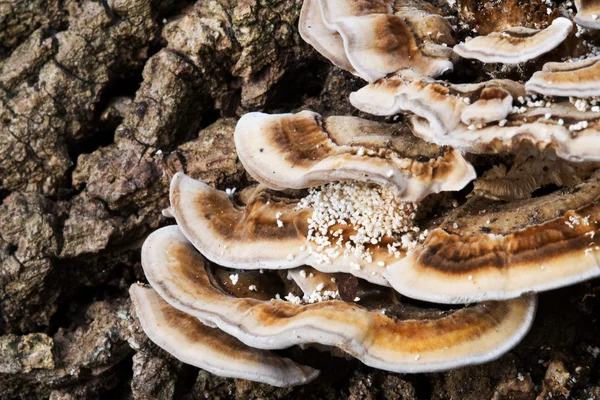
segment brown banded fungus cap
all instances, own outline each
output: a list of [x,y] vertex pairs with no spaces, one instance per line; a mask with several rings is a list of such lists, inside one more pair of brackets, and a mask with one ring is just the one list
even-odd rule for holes
[[183,362],[203,369],[218,376],[245,379],[261,382],[280,387],[294,386],[308,383],[318,377],[319,371],[309,367],[299,365],[288,359],[277,356],[268,351],[249,347],[221,330],[204,325],[196,318],[172,307],[151,288],[135,284],[130,287],[130,294],[143,330],[153,342]]
[[384,274],[396,290],[412,298],[442,303],[458,303],[515,298],[529,292],[539,292],[577,283],[600,275],[600,181],[597,174],[589,180],[579,186],[558,191],[542,197],[505,203],[500,203],[477,197],[472,198],[429,235],[424,244],[388,269]]
[[585,97],[600,96],[600,57],[594,57],[574,62],[551,62],[544,65],[541,71],[536,72],[526,84],[526,89],[529,91],[549,96],[574,97]]
[[504,152],[518,153],[524,151],[554,152],[560,157],[568,161],[579,162],[587,161],[592,162],[600,162],[600,113],[589,111],[580,111],[574,106],[568,102],[552,103],[549,107],[536,107],[527,109],[521,113],[511,113],[506,119],[495,124],[489,124],[483,127],[472,125],[460,124],[446,135],[440,135],[426,119],[414,116],[410,120],[412,128],[415,134],[429,141],[442,145],[452,146],[466,152],[485,154],[492,154]]
[[436,371],[485,362],[498,357],[513,347],[526,333],[530,327],[536,309],[536,300],[533,295],[505,302],[490,302],[447,312],[437,313],[436,317],[421,319],[398,319],[387,316],[379,311],[370,311],[356,304],[333,300],[305,305],[300,305],[279,300],[263,301],[250,298],[234,298],[211,283],[202,257],[174,225],[156,231],[149,236],[142,249],[142,264],[147,278],[155,290],[172,306],[228,333],[249,346],[264,349],[280,349],[300,344],[313,343],[337,347],[370,366],[396,372],[415,372]]
[[[524,149],[538,151],[553,151],[561,158],[571,161],[600,161],[600,113],[592,111],[580,111],[572,104],[566,101],[551,103],[540,101],[541,105],[526,107],[513,106],[513,110],[508,110],[507,92],[522,104],[526,95],[522,85],[510,80],[493,80],[477,84],[452,84],[418,76],[411,72],[403,71],[402,73],[371,84],[350,95],[350,102],[360,110],[378,115],[393,115],[399,112],[410,112],[409,121],[414,134],[429,142],[442,146],[450,146],[465,152],[491,154],[503,152],[520,152]],[[470,106],[476,106],[479,112],[489,117],[478,120],[472,118],[478,114],[471,111]],[[504,119],[496,119],[504,114]]]
[[350,101],[352,105],[360,110],[374,115],[389,116],[404,112],[409,112],[427,120],[433,130],[438,135],[443,136],[449,133],[464,121],[486,123],[505,119],[509,112],[508,103],[512,104],[513,98],[517,98],[526,94],[524,87],[516,82],[508,80],[494,80],[477,84],[454,84],[425,77],[410,71],[404,70],[392,76],[370,84],[357,91],[350,94]]
[[399,69],[412,68],[426,75],[437,76],[452,68],[451,51],[442,45],[453,44],[452,30],[448,22],[431,5],[419,0],[409,0],[397,3],[387,0],[362,0],[358,1],[336,0],[308,0],[303,3],[299,24],[299,30],[302,37],[318,51],[338,66],[358,75],[368,81],[373,81]]
[[600,22],[599,18],[600,14],[600,3],[596,0],[575,0],[575,4],[577,9],[577,14],[575,15],[574,22],[577,24],[590,29],[600,29]]
[[[275,196],[265,191],[257,191],[244,207],[237,206],[225,192],[219,191],[205,184],[178,173],[173,178],[170,189],[171,207],[179,227],[191,243],[206,257],[217,264],[230,268],[251,269],[288,269],[308,265],[325,272],[346,272],[380,285],[388,285],[381,275],[386,266],[405,253],[401,250],[390,253],[386,247],[389,240],[384,239],[381,246],[370,246],[370,260],[364,260],[352,254],[343,255],[334,248],[333,252],[317,252],[317,245],[309,240],[309,220],[313,214],[310,207],[300,208],[298,200]],[[346,225],[329,227],[334,231],[342,230],[335,240],[345,239],[354,232],[352,226]]]
[[243,116],[238,123],[235,132],[235,142],[238,155],[245,168],[255,179],[273,189],[289,188],[296,189],[318,186],[328,182],[349,180],[372,182],[382,185],[388,185],[395,190],[400,200],[417,201],[432,193],[460,190],[475,177],[475,171],[458,151],[429,144],[413,136],[405,125],[380,123],[353,117],[333,117],[323,118],[314,112],[304,111],[297,114],[270,115],[261,113],[250,113]]
[[453,48],[455,52],[464,58],[475,59],[487,63],[519,64],[535,58],[554,49],[567,38],[573,27],[572,22],[566,18],[560,17],[553,21],[551,25],[543,30],[520,27],[513,27],[501,32],[495,32],[485,36],[476,37],[464,43],[460,43]]

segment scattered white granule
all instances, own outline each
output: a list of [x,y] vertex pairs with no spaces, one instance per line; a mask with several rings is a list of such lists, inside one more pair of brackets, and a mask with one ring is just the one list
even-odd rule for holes
[[234,195],[237,189],[237,188],[233,187],[235,188],[226,188],[225,191],[228,196],[231,197]]
[[[308,196],[299,201],[298,209],[312,208],[313,212],[308,221],[308,240],[316,244],[315,248],[310,247],[309,251],[319,263],[329,264],[334,259],[340,256],[353,256],[368,263],[373,262],[370,247],[387,241],[388,252],[400,258],[402,250],[410,250],[426,237],[427,232],[421,233],[415,223],[417,207],[415,203],[397,200],[394,190],[387,187],[361,182],[351,182],[349,183],[334,183],[311,189]],[[356,262],[351,262],[350,267],[359,270],[362,266]]]
[[415,357],[415,360],[419,360],[420,356],[420,355],[417,354]]
[[360,301],[361,300],[360,297],[355,297],[353,301],[356,302]]
[[251,291],[252,291],[256,292],[257,290],[257,286],[255,285],[251,285],[247,288]]
[[304,270],[300,270],[299,274],[302,278],[306,278],[307,276],[306,271]]
[[231,274],[229,277],[231,281],[234,286],[236,285],[239,279],[239,275],[237,274]]
[[325,285],[324,283],[319,283],[316,287],[316,291],[322,291]]

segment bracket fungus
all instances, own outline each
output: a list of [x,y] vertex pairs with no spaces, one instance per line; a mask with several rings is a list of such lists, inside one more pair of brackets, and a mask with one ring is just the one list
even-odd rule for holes
[[[385,234],[389,227],[374,236],[375,232],[363,233],[353,240],[349,237],[356,234],[356,229],[347,222],[325,226],[325,233],[333,231],[331,238],[326,234],[321,237],[322,227],[311,227],[312,219],[318,219],[309,203],[302,206],[299,200],[276,196],[265,191],[256,191],[244,207],[236,206],[227,194],[181,174],[176,174],[171,182],[171,202],[172,212],[181,230],[195,247],[206,257],[217,264],[233,268],[250,269],[288,269],[308,265],[325,272],[346,272],[374,283],[387,286],[387,282],[381,277],[384,267],[404,254],[401,244]],[[405,212],[392,209],[390,224],[400,232],[402,227],[394,224],[396,220],[409,224],[411,210],[409,205]],[[346,243],[356,243],[356,247],[346,245]],[[379,214],[389,212],[385,207]],[[381,245],[373,245],[373,240]],[[376,222],[381,223],[381,218]]]
[[557,191],[542,197],[505,203],[499,203],[477,197],[472,198],[429,235],[424,244],[390,267],[384,274],[394,288],[407,296],[428,301],[447,303],[458,303],[515,298],[524,293],[544,291],[580,282],[600,275],[600,234],[600,181],[597,172],[592,178],[574,188]]
[[501,32],[495,32],[485,36],[480,36],[454,46],[454,51],[463,58],[476,59],[485,63],[519,64],[538,57],[554,49],[564,41],[572,30],[573,24],[568,18],[560,17],[551,22],[553,23],[545,29],[533,29],[522,27],[512,27]]
[[516,82],[508,80],[493,80],[477,84],[454,84],[429,78],[408,70],[404,70],[392,76],[370,84],[351,94],[349,98],[352,105],[360,110],[374,115],[389,116],[404,112],[409,112],[427,120],[432,129],[440,135],[445,135],[459,125],[463,119],[472,122],[474,116],[480,115],[481,122],[492,122],[504,119],[511,112],[506,103],[512,104],[514,98],[525,96],[525,88]]
[[216,328],[205,325],[196,318],[172,307],[151,288],[135,284],[130,287],[130,294],[141,324],[145,332],[154,343],[185,363],[199,367],[211,373],[221,376],[253,380],[280,387],[287,387],[305,384],[315,379],[319,373],[316,369],[305,366],[301,366],[288,359],[277,356],[271,352],[250,347],[242,343],[235,338]]
[[475,126],[460,124],[452,131],[444,136],[439,135],[429,124],[427,120],[417,117],[411,119],[413,130],[417,135],[435,143],[452,146],[466,152],[490,154],[505,152],[520,152],[530,150],[536,150],[542,152],[554,152],[560,157],[566,160],[576,162],[600,162],[600,113],[589,111],[579,111],[571,103],[563,102],[553,104],[548,107],[542,107],[527,109],[522,113],[511,114],[500,123],[483,126]]
[[396,372],[415,372],[443,370],[495,359],[515,345],[529,329],[535,312],[536,300],[533,295],[505,302],[490,302],[441,313],[419,319],[404,320],[366,309],[357,304],[335,300],[305,305],[300,305],[280,300],[262,301],[250,298],[234,298],[212,283],[203,258],[174,225],[160,229],[149,236],[142,249],[142,262],[146,276],[153,287],[171,306],[235,337],[248,346],[263,349],[280,349],[300,344],[315,343],[339,348],[370,366]]
[[[130,291],[144,330],[154,342],[183,361],[219,374],[286,386],[310,382],[319,372],[268,352],[293,346],[312,346],[355,357],[367,365],[395,372],[430,372],[481,363],[500,357],[522,339],[533,322],[537,300],[534,294],[600,276],[600,170],[600,102],[597,81],[599,57],[568,63],[548,63],[524,85],[514,80],[478,78],[471,83],[454,83],[433,79],[453,67],[453,29],[437,9],[422,0],[304,0],[298,28],[302,37],[336,65],[371,82],[350,95],[350,103],[361,111],[380,116],[408,115],[401,122],[378,122],[350,116],[322,116],[311,111],[271,115],[255,112],[241,116],[234,133],[237,154],[246,171],[260,183],[237,192],[224,192],[177,172],[170,185],[170,206],[163,215],[175,218],[177,225],[158,229],[147,238],[142,249],[142,266],[151,288],[135,284]],[[519,63],[538,57],[559,45],[572,32],[572,22],[558,17],[545,29],[514,28],[473,39],[454,48],[458,54],[486,62]],[[456,305],[442,310],[409,299]],[[468,158],[482,173],[469,191],[467,184],[478,177]],[[578,1],[579,18],[589,8]],[[544,21],[555,17],[549,7]]]
[[548,96],[575,97],[582,98],[596,96],[600,96],[600,57],[593,57],[582,60],[571,62],[550,62],[545,64],[541,71],[534,73],[530,80],[526,82],[526,90],[537,93]]
[[[524,86],[510,80],[493,80],[477,84],[452,84],[423,77],[409,71],[404,72],[371,84],[350,95],[350,101],[358,109],[376,115],[393,115],[399,112],[408,112],[412,114],[409,119],[414,134],[429,142],[442,146],[450,146],[465,152],[482,153],[519,152],[524,148],[539,151],[554,151],[560,157],[570,161],[600,161],[600,113],[593,110],[580,110],[568,101],[552,102],[542,100],[531,103],[531,107],[526,106]],[[513,100],[513,107],[509,110],[507,98]],[[485,116],[476,121],[472,118],[478,114]],[[521,103],[521,107],[514,105],[515,98]]]
[[238,123],[235,132],[235,142],[240,160],[246,169],[255,179],[273,189],[289,188],[298,189],[312,187],[335,181],[364,181],[392,187],[403,201],[417,201],[432,193],[460,190],[475,177],[475,171],[458,151],[429,144],[413,136],[411,132],[399,124],[380,123],[353,117],[332,117],[324,118],[313,112],[303,111],[297,114],[287,114],[271,115],[259,113],[250,113],[243,116]]
[[431,5],[421,0],[405,0],[397,2],[385,0],[381,1],[363,0],[358,1],[336,0],[307,0],[303,2],[299,23],[299,30],[302,38],[337,66],[353,73],[368,81],[373,81],[399,69],[410,68],[430,76],[438,76],[453,68],[451,50],[445,46],[453,44],[452,28],[443,16]]
[[586,28],[593,29],[600,29],[600,22],[599,18],[600,14],[600,3],[596,0],[575,0],[575,5],[577,9],[577,13],[574,18],[575,23]]

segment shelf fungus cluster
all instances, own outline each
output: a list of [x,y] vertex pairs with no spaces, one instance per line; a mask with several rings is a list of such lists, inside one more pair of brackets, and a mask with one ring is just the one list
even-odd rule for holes
[[411,68],[427,76],[438,76],[453,68],[452,60],[454,56],[449,46],[454,44],[451,26],[440,12],[424,0],[405,0],[401,1],[385,0],[305,0],[300,14],[299,29],[302,38],[334,64],[368,81],[374,81],[400,69]]
[[[366,86],[350,95],[350,102],[359,110],[384,117],[406,112],[413,133],[426,141],[440,145],[451,146],[464,152],[480,154],[515,153],[528,150],[551,152],[566,160],[596,162],[600,161],[600,113],[597,106],[583,107],[576,101],[572,101],[579,87],[583,98],[590,98],[596,78],[593,74],[595,59],[571,63],[549,63],[543,70],[524,85],[508,79],[499,79],[473,84],[455,84],[422,76],[410,70],[404,70]],[[543,93],[560,94],[564,97],[545,98]]]
[[[366,86],[350,95],[350,103],[363,112],[388,117],[405,114],[386,123],[349,116],[322,116],[311,111],[271,115],[255,112],[242,116],[234,133],[237,154],[248,174],[258,182],[238,191],[222,191],[178,172],[171,180],[169,216],[177,222],[150,234],[142,248],[142,265],[149,285],[132,285],[131,295],[144,330],[156,344],[183,361],[222,376],[254,380],[277,386],[301,385],[316,379],[320,371],[269,351],[309,345],[355,358],[372,367],[402,373],[438,371],[491,361],[511,350],[526,334],[533,322],[537,303],[536,294],[600,276],[600,108],[599,61],[597,57],[549,63],[524,81],[501,79],[456,84],[439,78],[461,57],[502,64],[528,63],[558,47],[574,30],[568,17],[556,17],[544,27],[513,27],[454,46],[453,29],[438,9],[420,0],[305,0],[299,22],[301,36],[334,64],[368,81]],[[595,29],[594,2],[576,1],[578,12],[574,22]]]

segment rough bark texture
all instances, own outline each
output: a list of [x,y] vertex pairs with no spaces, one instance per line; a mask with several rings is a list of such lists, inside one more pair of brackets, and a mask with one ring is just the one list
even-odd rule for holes
[[[288,349],[282,353],[323,370],[322,377],[306,387],[279,389],[246,381],[219,378],[177,361],[147,340],[132,311],[126,288],[144,277],[139,264],[140,245],[150,231],[169,223],[160,213],[168,204],[168,183],[178,170],[222,188],[243,185],[250,180],[236,157],[232,135],[238,116],[248,111],[288,112],[308,108],[324,114],[359,115],[348,103],[347,94],[364,83],[328,64],[300,39],[296,26],[302,0],[100,0],[49,0],[11,1],[0,4],[0,399],[87,399],[102,398],[165,399],[343,398],[358,399],[471,399],[600,398],[600,352],[598,282],[594,281],[541,296],[540,310],[533,330],[523,343],[500,360],[487,365],[434,374],[402,375],[383,372],[315,350]],[[482,78],[491,71],[468,67],[454,78]],[[459,7],[470,16],[468,8],[473,1]]]

